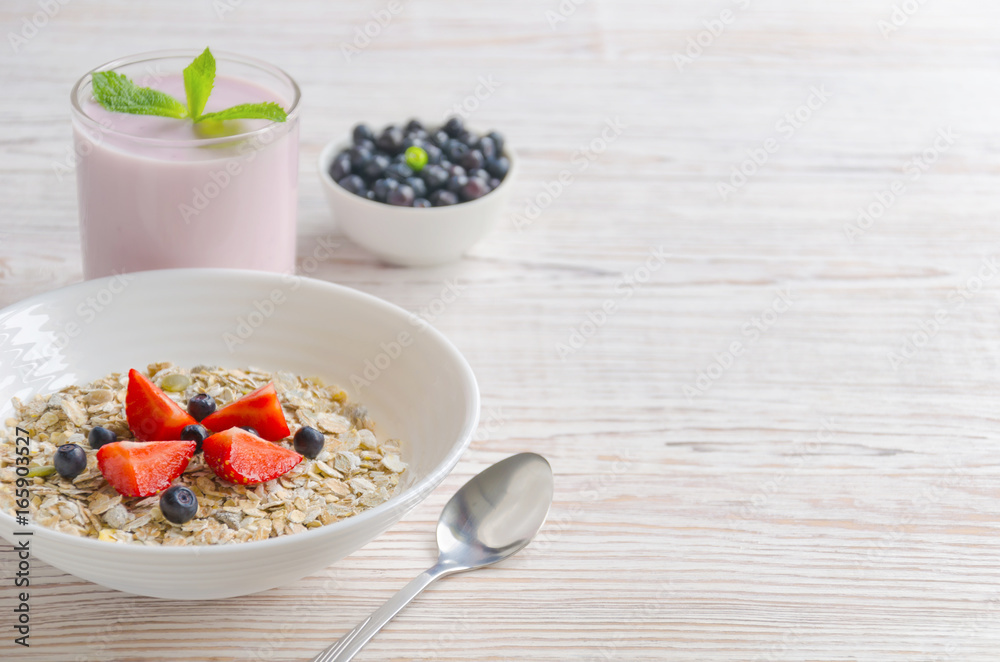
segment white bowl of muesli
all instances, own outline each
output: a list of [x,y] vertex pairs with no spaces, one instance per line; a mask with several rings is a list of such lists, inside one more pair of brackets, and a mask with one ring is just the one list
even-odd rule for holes
[[444,480],[468,445],[479,420],[479,393],[472,370],[455,347],[421,318],[387,302],[352,289],[304,277],[226,269],[181,269],[135,273],[88,281],[24,300],[0,311],[0,537],[55,567],[96,584],[135,594],[174,599],[213,599],[260,592],[303,578],[356,551],[397,522]]

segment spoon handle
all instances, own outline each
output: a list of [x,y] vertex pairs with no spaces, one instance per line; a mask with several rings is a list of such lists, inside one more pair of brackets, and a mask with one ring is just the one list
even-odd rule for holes
[[312,662],[347,662],[353,658],[369,640],[412,600],[429,585],[442,576],[456,570],[452,568],[445,568],[440,564],[436,564],[416,577],[362,622],[335,643],[313,658]]

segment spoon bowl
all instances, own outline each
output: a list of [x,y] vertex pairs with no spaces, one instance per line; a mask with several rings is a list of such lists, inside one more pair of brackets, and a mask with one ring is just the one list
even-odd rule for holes
[[524,453],[510,457],[489,467],[467,483],[452,497],[443,510],[437,526],[437,540],[441,563],[473,569],[499,562],[524,548],[538,532],[545,520],[553,497],[553,478],[550,466],[542,456],[531,453]]
[[312,662],[348,662],[387,623],[407,604],[432,582],[443,576],[491,565],[511,556],[525,547],[543,525],[553,498],[553,477],[550,465],[542,456],[532,453],[523,453],[508,458],[491,466],[470,480],[451,498],[442,511],[437,528],[439,555],[437,563],[414,579],[365,620],[335,643],[314,658]]

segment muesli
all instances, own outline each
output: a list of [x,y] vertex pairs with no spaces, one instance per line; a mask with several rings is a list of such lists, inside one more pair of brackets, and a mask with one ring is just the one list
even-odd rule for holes
[[[109,541],[151,545],[199,545],[254,541],[301,532],[346,518],[385,502],[395,493],[405,468],[398,440],[379,440],[365,408],[349,401],[345,392],[316,378],[253,369],[238,370],[200,365],[188,370],[170,363],[157,363],[132,376],[115,372],[91,383],[13,404],[15,412],[0,435],[0,509],[14,515],[17,473],[16,428],[30,432],[29,508],[33,522],[62,532]],[[145,452],[164,442],[144,440],[179,437],[167,424],[152,430],[129,419],[127,408],[137,419],[135,403],[125,403],[137,381],[149,384],[173,408],[198,413],[199,401],[212,400],[214,413],[199,422],[216,422],[193,456],[193,442],[172,442],[182,450],[190,446],[182,473],[143,491],[116,474],[129,452]],[[258,444],[295,463],[271,473],[277,476],[257,483],[254,479],[255,468],[228,456],[218,459],[221,440]],[[276,434],[268,421],[260,419],[261,431],[242,425],[222,432],[217,429],[240,423],[225,413],[240,410],[240,403],[268,391],[277,396],[277,416],[285,419]],[[191,493],[198,500],[187,520],[175,524],[174,501],[161,508],[161,491],[169,483],[171,492]],[[68,480],[65,465],[79,460],[78,474]],[[72,443],[78,448],[67,447],[57,458],[57,448]],[[304,452],[297,462],[295,448]]]

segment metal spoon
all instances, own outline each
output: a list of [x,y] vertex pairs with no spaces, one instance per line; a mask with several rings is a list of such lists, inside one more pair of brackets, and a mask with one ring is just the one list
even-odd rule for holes
[[348,662],[385,625],[406,605],[430,584],[443,576],[480,568],[504,560],[524,548],[537,533],[546,518],[553,496],[553,477],[550,465],[542,456],[532,453],[522,453],[508,458],[489,467],[466,483],[444,507],[437,526],[439,557],[437,563],[414,579],[361,623],[334,644],[315,657],[312,662]]

